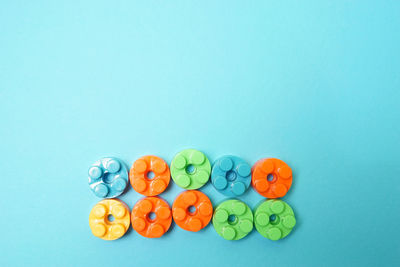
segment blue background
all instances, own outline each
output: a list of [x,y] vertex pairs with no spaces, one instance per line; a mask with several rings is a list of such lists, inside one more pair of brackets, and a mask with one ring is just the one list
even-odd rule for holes
[[[400,201],[399,165],[400,133],[400,1],[100,1],[89,1],[2,1],[0,7],[0,161],[1,175],[0,266],[80,266],[84,265],[103,266],[202,266],[273,266],[400,265],[399,211]],[[88,225],[88,214],[98,200],[87,186],[87,170],[91,163],[103,156],[118,156],[129,166],[139,157],[148,154],[161,155],[169,164],[175,154],[185,148],[196,148],[205,152],[211,161],[224,154],[236,154],[252,164],[262,157],[277,157],[287,162],[294,170],[294,185],[284,198],[295,210],[298,222],[297,227],[286,239],[276,242],[265,239],[255,231],[241,241],[229,242],[218,236],[211,225],[197,233],[186,232],[175,225],[160,239],[146,239],[131,230],[120,240],[108,243],[93,236]],[[241,198],[253,208],[262,198],[252,188]],[[141,196],[130,187],[122,198],[131,208]],[[208,183],[202,190],[216,203],[225,198]],[[182,189],[172,184],[162,196],[170,203]]]

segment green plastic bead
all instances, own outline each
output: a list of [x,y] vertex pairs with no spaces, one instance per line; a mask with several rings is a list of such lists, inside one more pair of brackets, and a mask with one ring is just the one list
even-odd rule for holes
[[294,213],[292,209],[288,204],[281,200],[272,199],[274,200],[267,200],[262,202],[257,208],[254,215],[254,220],[255,226],[258,232],[263,236],[271,240],[277,240],[281,239],[285,237],[291,232],[295,225],[296,221]]
[[252,231],[253,227],[253,214],[251,210],[244,202],[237,200],[227,200],[218,205],[214,212],[213,219],[213,225],[217,233],[222,237],[227,240],[237,240],[241,239],[247,235]]
[[[209,179],[211,171],[211,166],[209,161],[207,157],[201,152],[197,150],[191,149],[187,149],[178,153],[174,158],[171,163],[171,174],[172,178],[177,185],[185,189],[197,189],[203,186]],[[192,166],[192,169],[188,168]]]

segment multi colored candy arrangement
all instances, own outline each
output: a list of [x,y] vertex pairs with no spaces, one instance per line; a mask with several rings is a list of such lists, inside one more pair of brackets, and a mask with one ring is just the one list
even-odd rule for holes
[[[98,237],[105,240],[114,240],[123,236],[131,225],[134,230],[144,237],[153,238],[158,238],[168,231],[173,220],[182,229],[195,232],[199,231],[208,225],[211,220],[216,232],[226,240],[240,240],[251,232],[254,226],[261,235],[271,240],[278,240],[287,236],[295,226],[296,220],[292,208],[282,200],[278,199],[284,196],[290,188],[292,183],[292,172],[290,167],[284,162],[278,159],[267,158],[257,161],[252,168],[241,158],[234,156],[224,156],[217,159],[211,168],[210,160],[201,152],[193,149],[188,149],[180,152],[173,159],[170,168],[164,160],[155,156],[144,156],[134,162],[129,172],[122,162],[116,158],[104,158],[95,162],[89,169],[89,185],[94,194],[101,198],[105,198],[94,206],[89,215],[89,224],[93,234]],[[218,192],[234,199],[229,199],[219,204],[214,211],[210,199],[203,193],[197,190],[208,182],[211,175],[211,182]],[[261,195],[269,199],[261,202],[253,212],[250,207],[243,202],[233,198],[243,194],[251,185]],[[122,194],[128,184],[128,179],[135,191],[145,196],[136,203],[131,212],[125,203],[115,198]],[[178,186],[187,190],[177,196],[171,208],[168,202],[157,196],[167,188],[170,182],[170,176]]]

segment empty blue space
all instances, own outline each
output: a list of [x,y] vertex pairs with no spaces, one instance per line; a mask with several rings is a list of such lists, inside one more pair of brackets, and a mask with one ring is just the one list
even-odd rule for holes
[[[400,125],[400,1],[345,0],[275,1],[93,1],[41,1],[3,0],[0,7],[0,266],[340,266],[400,266],[400,260]],[[118,157],[130,168],[135,159],[151,154],[161,157],[169,164],[176,153],[189,147],[205,152],[211,163],[222,155],[238,155],[251,165],[261,158],[276,157],[288,163],[293,171],[293,186],[284,199],[296,213],[297,225],[289,236],[276,242],[264,238],[254,230],[245,239],[235,242],[223,240],[210,225],[196,233],[184,231],[173,223],[169,232],[160,239],[146,239],[131,229],[123,238],[110,242],[93,237],[88,224],[89,211],[100,200],[89,190],[87,169],[101,157]],[[227,198],[216,190],[210,182],[200,190],[209,196],[214,206]],[[253,209],[263,198],[251,188],[239,198]],[[172,182],[161,196],[171,205],[182,189]],[[130,185],[121,198],[131,208],[141,197]]]

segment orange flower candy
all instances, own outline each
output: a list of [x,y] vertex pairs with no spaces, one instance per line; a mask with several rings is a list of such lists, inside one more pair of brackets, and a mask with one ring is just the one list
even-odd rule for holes
[[145,237],[152,238],[157,238],[162,236],[170,227],[172,221],[171,210],[168,203],[164,200],[158,197],[145,197],[137,202],[133,208],[131,216],[132,223],[132,227],[141,235]]
[[175,223],[183,229],[189,231],[196,232],[207,226],[210,221],[212,216],[213,210],[212,204],[209,198],[203,193],[199,191],[195,190],[188,190],[190,191],[185,191],[178,195],[173,204],[172,208],[173,212],[173,216]]
[[153,196],[158,195],[164,191],[167,187],[170,181],[170,171],[168,166],[164,160],[160,158],[155,156],[150,155],[148,156],[144,156],[140,158],[133,163],[132,167],[129,172],[130,182],[135,191],[146,196]]
[[287,193],[291,186],[292,182],[292,170],[286,163],[281,160],[273,158],[267,158],[259,160],[255,163],[252,169],[252,185],[257,192],[263,196],[267,198],[278,198],[282,197]]

